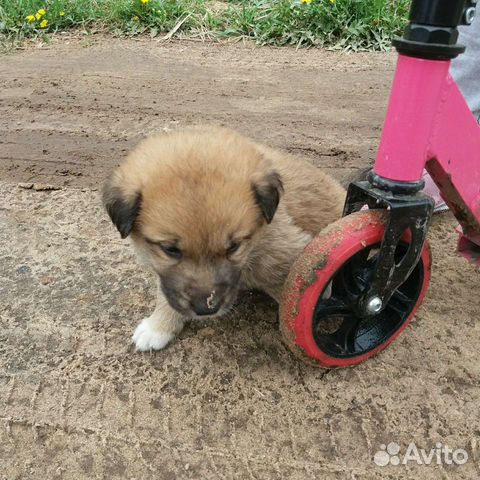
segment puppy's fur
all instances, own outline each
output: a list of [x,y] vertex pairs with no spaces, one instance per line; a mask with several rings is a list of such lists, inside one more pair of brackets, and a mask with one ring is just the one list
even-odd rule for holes
[[138,255],[157,273],[159,281],[156,310],[139,324],[133,336],[137,350],[161,349],[180,332],[186,319],[224,314],[232,307],[240,288],[260,288],[279,302],[284,281],[293,262],[315,234],[340,217],[345,195],[343,188],[323,172],[308,163],[258,144],[228,129],[212,127],[197,127],[149,138],[142,142],[108,180],[104,189],[104,205],[123,238],[130,236]]

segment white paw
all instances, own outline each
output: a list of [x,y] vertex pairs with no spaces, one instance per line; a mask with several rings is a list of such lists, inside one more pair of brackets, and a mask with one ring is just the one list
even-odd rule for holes
[[135,345],[137,351],[146,351],[163,349],[175,336],[174,334],[160,331],[152,329],[148,320],[150,319],[146,318],[138,325],[132,337],[132,340]]

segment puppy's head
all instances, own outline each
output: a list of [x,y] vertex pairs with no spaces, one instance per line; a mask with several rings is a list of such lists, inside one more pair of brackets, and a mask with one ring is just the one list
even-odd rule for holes
[[108,213],[123,238],[130,236],[139,254],[160,276],[162,289],[170,305],[181,314],[191,317],[216,315],[224,313],[233,305],[237,295],[242,269],[249,267],[249,255],[262,227],[273,220],[282,192],[282,183],[279,175],[251,142],[239,135],[224,129],[197,128],[148,139],[139,145],[106,183],[104,190],[104,203]]

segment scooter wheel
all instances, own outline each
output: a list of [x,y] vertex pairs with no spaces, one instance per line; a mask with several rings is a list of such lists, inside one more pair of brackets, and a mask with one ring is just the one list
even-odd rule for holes
[[[285,283],[280,309],[280,327],[286,344],[303,359],[323,367],[343,367],[355,365],[378,353],[390,344],[407,326],[415,314],[423,299],[429,284],[431,259],[429,246],[426,241],[419,261],[407,279],[398,288],[383,309],[377,314],[366,316],[359,315],[352,306],[352,299],[358,298],[369,286],[379,255],[380,246],[384,235],[388,213],[383,210],[368,210],[351,214],[333,223],[314,238],[294,264]],[[396,248],[395,254],[400,262],[407,251],[411,240],[411,232],[407,230]]]

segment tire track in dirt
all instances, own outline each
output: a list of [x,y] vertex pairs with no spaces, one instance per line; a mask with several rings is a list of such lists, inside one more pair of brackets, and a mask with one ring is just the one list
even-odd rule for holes
[[14,181],[38,181],[63,185],[97,186],[133,145],[146,134],[193,123],[216,123],[236,128],[262,142],[302,155],[339,176],[371,162],[374,156],[390,85],[394,59],[391,54],[366,54],[350,55],[314,50],[275,49],[236,45],[217,46],[188,42],[162,45],[156,42],[104,39],[86,47],[78,40],[69,44],[58,42],[41,49],[34,48],[2,58],[0,81],[0,177]]

